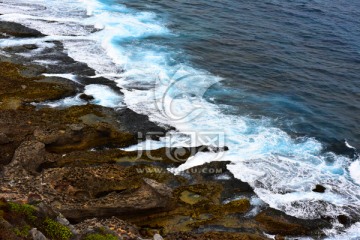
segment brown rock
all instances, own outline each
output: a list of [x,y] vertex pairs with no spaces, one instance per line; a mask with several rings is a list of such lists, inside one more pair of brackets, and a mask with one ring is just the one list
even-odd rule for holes
[[34,131],[34,135],[36,139],[37,140],[45,144],[50,144],[57,141],[63,134],[58,130],[51,128],[43,129],[39,128]]
[[42,143],[37,141],[25,141],[19,146],[15,152],[12,162],[9,165],[10,169],[12,167],[20,166],[24,169],[32,173],[36,173],[38,168],[45,160],[45,144]]
[[260,223],[260,227],[267,233],[277,235],[277,234],[282,235],[294,236],[303,235],[322,234],[321,229],[326,227],[330,227],[330,223],[320,219],[312,220],[308,220],[300,219],[290,216],[289,216],[282,212],[274,209],[269,208],[258,214],[255,218],[256,221]]
[[[164,184],[152,179],[145,178],[136,172],[135,168],[107,165],[81,168],[79,167],[44,170],[43,179],[48,185],[44,188],[44,192],[51,193],[46,200],[67,218],[76,221],[91,217],[106,217],[116,215],[123,215],[127,218],[129,214],[140,214],[144,211],[153,211],[164,210],[171,206],[172,200],[172,190]],[[60,195],[62,200],[58,205]]]
[[139,236],[140,238],[139,230],[136,226],[129,223],[116,217],[110,217],[112,218],[103,219],[91,218],[93,219],[88,219],[80,223],[75,225],[76,230],[80,233],[82,234],[86,234],[88,232],[96,232],[97,229],[104,229],[111,230],[114,235],[118,235],[121,239],[138,239]]
[[213,232],[208,232],[200,234],[190,233],[186,233],[180,232],[167,234],[164,239],[179,240],[231,240],[265,240],[270,238],[267,238],[267,237],[255,234],[249,233],[226,232],[225,232],[219,232],[211,231]]
[[80,95],[79,98],[86,101],[90,101],[94,100],[94,97],[90,95],[84,94],[84,93]]
[[10,142],[10,139],[6,136],[8,135],[4,135],[6,134],[0,132],[0,145],[6,144]]

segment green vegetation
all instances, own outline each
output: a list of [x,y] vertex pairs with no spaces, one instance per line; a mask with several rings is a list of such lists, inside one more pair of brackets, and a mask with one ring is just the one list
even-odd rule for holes
[[25,225],[25,226],[19,229],[20,228],[15,228],[14,231],[15,234],[20,237],[27,237],[29,234],[30,229],[31,231],[31,227],[29,225]]
[[46,218],[44,222],[45,227],[44,225],[45,234],[49,237],[54,240],[67,240],[71,238],[73,234],[72,233],[69,229],[68,227],[64,226],[57,222],[49,218]]
[[91,234],[87,235],[84,239],[85,240],[118,240],[118,237],[115,236],[111,234],[101,235],[103,234]]
[[10,211],[16,213],[26,216],[27,218],[28,219],[32,221],[36,220],[36,216],[34,216],[34,215],[36,211],[34,207],[30,205],[26,204],[19,204],[11,202],[8,202],[8,204]]

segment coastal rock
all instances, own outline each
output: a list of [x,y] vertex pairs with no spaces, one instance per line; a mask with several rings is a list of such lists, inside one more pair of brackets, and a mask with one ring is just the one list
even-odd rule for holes
[[311,190],[314,192],[320,193],[324,193],[326,189],[324,186],[320,185],[316,185],[315,189]]
[[45,36],[45,35],[38,31],[33,29],[28,28],[20,24],[12,22],[7,22],[1,21],[0,24],[0,32],[6,35],[8,35],[16,37],[41,37]]
[[164,240],[162,236],[159,234],[155,234],[153,238],[153,240]]
[[40,75],[44,70],[43,68],[34,66],[24,66],[8,62],[0,62],[0,109],[18,109],[22,107],[22,103],[38,102],[52,100],[57,100],[63,97],[72,95],[76,92],[76,88],[74,84],[68,81],[58,82],[54,82],[44,81],[47,79]]
[[7,221],[4,218],[0,217],[0,239],[8,240],[9,239],[17,239],[17,237],[13,230],[14,227]]
[[84,94],[84,93],[80,95],[79,98],[86,101],[90,101],[94,100],[94,97],[90,95]]
[[348,216],[344,215],[339,215],[337,218],[338,221],[345,226],[350,226],[353,222]]
[[237,195],[245,194],[249,196],[249,197],[254,195],[253,190],[249,184],[240,180],[235,178],[233,174],[227,169],[227,165],[232,163],[229,161],[213,161],[215,162],[206,163],[200,166],[197,166],[184,171],[183,174],[184,176],[189,175],[198,182],[204,182],[215,181],[221,183],[224,189],[221,195],[221,199],[224,200],[233,197]]
[[62,197],[61,204],[57,204],[56,196],[53,200],[48,199],[55,208],[67,218],[78,221],[85,218],[94,217],[106,217],[115,215],[132,214],[140,214],[143,210],[152,211],[165,210],[171,206],[172,198],[172,190],[165,185],[153,179],[144,178],[136,172],[134,168],[106,165],[101,166],[81,168],[73,168],[51,169],[45,171],[43,180],[49,184],[50,189],[45,191]]
[[45,144],[50,144],[56,142],[61,136],[65,134],[65,130],[63,133],[61,130],[58,130],[53,128],[41,129],[43,128],[38,128],[33,133],[37,141],[39,141]]
[[0,132],[0,145],[6,144],[10,142],[10,140],[7,136],[6,134]]
[[246,233],[228,232],[221,232],[212,231],[208,232],[195,234],[197,233],[188,233],[180,232],[167,234],[164,239],[179,240],[231,240],[263,240],[270,239],[265,236],[263,236],[259,234]]
[[267,233],[277,235],[277,234],[287,236],[313,235],[322,235],[323,233],[320,229],[327,227],[331,227],[331,224],[328,222],[320,219],[310,220],[306,220],[300,219],[290,216],[289,216],[282,212],[274,209],[269,208],[259,213],[254,219],[259,223],[261,228]]
[[43,233],[39,231],[35,228],[33,228],[30,230],[30,234],[33,240],[48,240]]
[[45,162],[45,144],[42,143],[37,141],[24,141],[18,148],[15,152],[12,162],[8,166],[9,168],[13,168],[17,166],[20,166],[26,170],[32,173],[36,173],[39,166],[44,162]]
[[85,236],[93,234],[97,232],[101,232],[104,233],[104,228],[107,234],[111,234],[116,236],[122,239],[139,239],[140,237],[139,229],[134,225],[116,217],[110,217],[112,218],[99,219],[97,218],[87,219],[75,225],[76,230],[81,234]]

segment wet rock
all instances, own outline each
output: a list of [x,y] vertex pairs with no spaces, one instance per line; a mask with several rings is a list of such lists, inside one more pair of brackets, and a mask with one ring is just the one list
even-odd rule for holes
[[28,28],[20,24],[12,22],[2,22],[4,21],[0,22],[0,32],[4,33],[4,34],[13,36],[18,37],[40,37],[45,36],[45,35],[38,31],[33,29]]
[[223,206],[222,209],[225,211],[223,212],[232,213],[244,213],[249,211],[250,207],[250,203],[248,199],[238,199],[240,200],[235,200],[228,203]]
[[84,93],[80,95],[79,98],[83,100],[88,101],[88,102],[94,100],[94,97],[90,95],[84,94]]
[[253,190],[249,184],[240,180],[235,178],[233,174],[227,169],[227,165],[232,163],[229,161],[223,161],[219,162],[215,161],[210,163],[206,163],[202,165],[191,168],[183,172],[183,176],[191,176],[191,178],[198,182],[202,182],[215,181],[221,183],[224,189],[221,195],[221,199],[224,200],[231,198],[238,195],[246,195],[249,197],[253,196],[254,194]]
[[39,231],[35,228],[33,228],[30,230],[30,234],[33,240],[48,240],[43,233]]
[[[43,78],[38,76],[40,76],[46,72],[46,68],[42,66],[30,64],[27,64],[26,67],[21,68],[19,69],[19,73],[23,76],[27,78],[40,78],[42,79],[37,81],[40,81],[45,82]],[[71,84],[73,83],[68,81],[70,80],[66,81],[62,81],[61,83],[59,82],[57,83],[64,84]],[[28,46],[24,46],[28,49],[32,49],[35,47],[32,45],[26,45]],[[20,86],[25,90],[27,87],[28,86],[24,85]],[[24,88],[23,86],[24,86],[26,87]],[[36,45],[35,46],[36,48]]]
[[348,226],[350,225],[352,221],[351,220],[348,216],[344,215],[339,215],[337,218],[339,222],[340,223],[344,225],[344,226]]
[[[188,160],[189,158],[193,156],[199,152],[206,152],[210,151],[208,146],[200,146],[196,147],[165,147],[149,151],[143,151],[141,156],[140,157],[141,159],[150,161],[152,162],[157,161],[176,165],[177,166],[182,164]],[[211,174],[214,169],[209,169]],[[209,172],[203,171],[201,172],[206,173],[204,174],[209,173]],[[192,170],[188,170],[185,172],[189,172]],[[218,151],[222,151],[224,150],[220,150]],[[196,173],[196,169],[194,172]]]
[[300,219],[290,216],[289,216],[282,212],[274,209],[269,208],[258,214],[255,218],[256,221],[259,222],[261,228],[267,233],[276,235],[277,234],[287,236],[312,235],[322,235],[323,233],[321,229],[331,226],[329,222],[320,219],[312,220],[308,220]]
[[145,115],[136,113],[130,109],[126,108],[127,109],[120,110],[116,112],[116,118],[120,123],[123,129],[137,136],[138,140],[144,140],[148,138],[156,140],[165,135],[167,131],[173,129],[169,127],[167,128],[160,127],[154,123],[149,121],[149,117]]
[[10,140],[7,136],[6,134],[0,132],[0,145],[6,144],[10,142]]
[[320,185],[316,185],[315,189],[312,190],[313,192],[324,193],[326,189],[324,186]]

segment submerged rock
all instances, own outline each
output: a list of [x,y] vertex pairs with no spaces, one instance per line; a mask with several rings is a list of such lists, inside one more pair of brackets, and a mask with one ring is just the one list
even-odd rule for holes
[[326,189],[324,186],[320,185],[316,185],[315,189],[312,190],[313,192],[324,193]]

